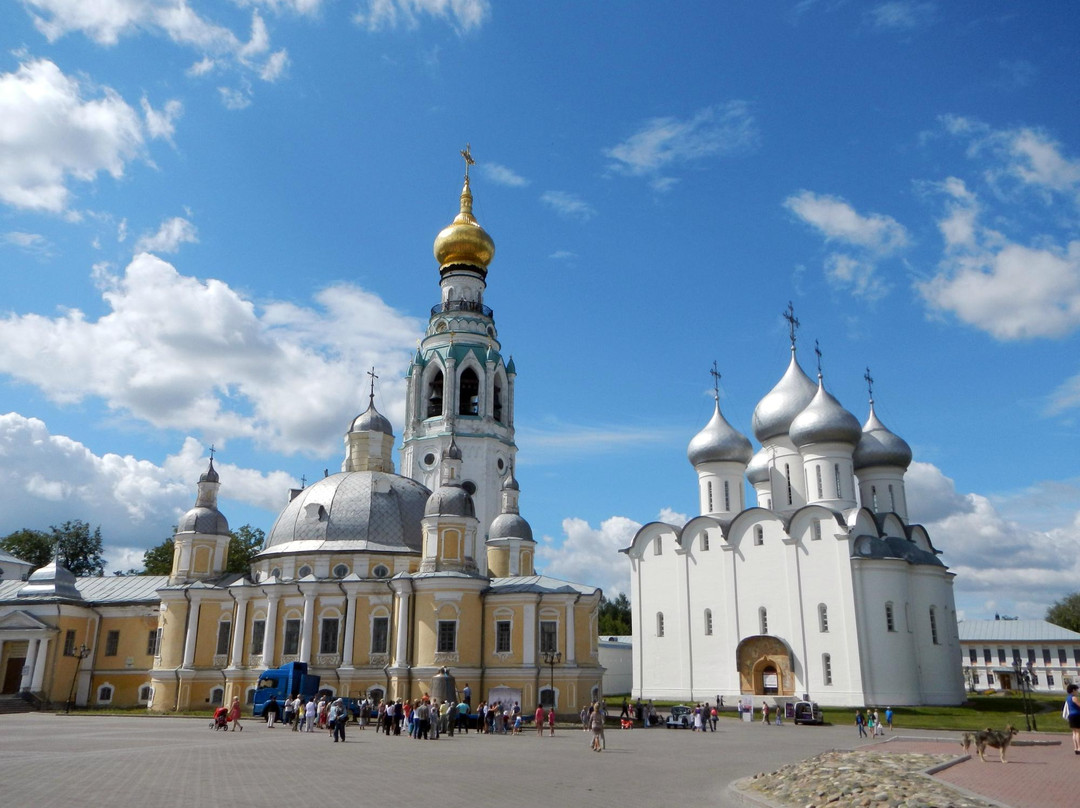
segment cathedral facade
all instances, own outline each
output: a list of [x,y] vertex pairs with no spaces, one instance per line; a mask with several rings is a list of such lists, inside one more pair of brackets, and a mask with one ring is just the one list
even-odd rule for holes
[[225,574],[230,528],[217,503],[223,481],[211,461],[199,481],[196,502],[177,525],[172,573],[167,577],[76,579],[57,562],[33,573],[28,580],[0,583],[0,661],[12,670],[4,689],[32,693],[49,702],[64,701],[68,686],[76,704],[142,705],[162,713],[230,702],[233,697],[250,704],[261,671],[290,662],[305,662],[327,690],[355,697],[414,698],[432,690],[431,680],[444,666],[472,689],[476,703],[493,696],[574,709],[599,695],[603,669],[598,662],[597,625],[600,589],[535,574],[532,528],[518,511],[519,485],[514,475],[514,362],[503,358],[492,311],[483,301],[494,244],[472,214],[472,195],[467,172],[457,217],[436,238],[434,250],[440,269],[440,301],[432,308],[427,330],[409,366],[401,474],[394,472],[394,429],[374,406],[374,373],[368,407],[347,426],[341,471],[291,493],[247,575]]
[[[904,477],[913,455],[908,444],[885,427],[874,412],[872,390],[869,415],[863,426],[825,389],[820,371],[815,385],[795,358],[795,319],[791,313],[791,358],[782,379],[756,406],[752,424],[759,451],[722,416],[718,393],[713,418],[689,443],[688,458],[697,473],[700,514],[681,526],[653,522],[642,527],[626,550],[632,569],[634,695],[646,698],[704,701],[715,698],[784,701],[808,699],[831,705],[958,704],[965,698],[953,592],[953,574],[942,564],[925,528],[909,523]],[[745,503],[746,482],[754,489],[756,505]]]

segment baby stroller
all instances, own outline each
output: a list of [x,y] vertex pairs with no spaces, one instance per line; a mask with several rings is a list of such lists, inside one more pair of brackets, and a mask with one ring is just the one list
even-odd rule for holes
[[208,727],[216,731],[217,729],[228,730],[228,708],[221,706],[214,711],[213,720]]

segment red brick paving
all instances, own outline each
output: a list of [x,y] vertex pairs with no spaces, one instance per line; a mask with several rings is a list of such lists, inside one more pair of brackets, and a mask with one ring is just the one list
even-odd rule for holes
[[[938,779],[1013,808],[1072,808],[1080,803],[1080,756],[1074,755],[1070,736],[1024,733],[1024,740],[1059,741],[1061,745],[1011,746],[1007,755],[1008,763],[1003,765],[999,760],[997,750],[986,750],[986,762],[981,762],[972,748],[970,759],[952,766],[934,775]],[[955,742],[935,741],[931,742],[899,740],[861,748],[900,753],[922,753],[939,754],[953,751],[958,757],[964,754],[957,737]]]

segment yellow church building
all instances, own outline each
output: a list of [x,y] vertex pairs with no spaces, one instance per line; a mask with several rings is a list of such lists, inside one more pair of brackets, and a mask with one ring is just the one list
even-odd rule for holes
[[374,407],[374,374],[367,409],[348,426],[342,470],[292,492],[246,575],[226,574],[229,524],[216,505],[222,481],[212,459],[198,483],[196,503],[178,522],[171,575],[77,579],[56,560],[23,580],[0,581],[0,672],[5,696],[50,704],[141,706],[156,712],[199,709],[239,699],[250,704],[262,670],[302,661],[335,695],[411,699],[433,690],[432,677],[445,667],[480,700],[513,698],[572,710],[600,696],[597,626],[600,589],[535,574],[532,530],[519,511],[519,485],[514,475],[514,362],[503,360],[492,311],[482,300],[495,243],[474,218],[467,169],[458,215],[436,238],[434,252],[440,267],[440,298],[409,368],[400,475],[394,472],[392,424]]

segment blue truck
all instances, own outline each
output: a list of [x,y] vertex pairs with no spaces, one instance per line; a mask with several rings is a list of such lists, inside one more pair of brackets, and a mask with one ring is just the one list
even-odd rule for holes
[[[308,673],[308,664],[301,662],[289,662],[278,668],[266,670],[259,677],[253,701],[253,715],[263,716],[267,702],[274,696],[280,706],[287,700],[299,695],[306,700],[315,698],[331,691],[320,691],[320,676]],[[347,706],[353,709],[356,703],[351,699],[345,699]]]

